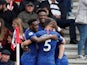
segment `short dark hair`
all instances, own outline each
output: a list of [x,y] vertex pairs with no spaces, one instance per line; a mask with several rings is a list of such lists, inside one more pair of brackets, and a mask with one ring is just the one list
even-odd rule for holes
[[30,19],[28,22],[29,27],[33,22],[37,21],[37,19]]
[[45,24],[44,24],[46,28],[47,24],[48,26],[51,21],[52,23],[52,20],[48,18],[46,19],[45,20]]
[[47,11],[43,9],[38,9],[37,12],[38,15],[40,12],[43,12],[47,13]]

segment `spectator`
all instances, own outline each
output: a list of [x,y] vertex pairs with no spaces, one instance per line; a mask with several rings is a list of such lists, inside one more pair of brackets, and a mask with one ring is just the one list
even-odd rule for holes
[[13,61],[16,61],[16,50],[13,51],[11,48],[12,39],[12,35],[10,33],[7,38],[6,48],[5,49],[9,50],[11,53],[11,57],[9,58]]
[[[8,10],[13,11],[14,11],[17,16],[20,10],[17,4],[12,0],[6,0],[7,6],[6,6]],[[12,1],[12,6],[10,8],[10,4]]]
[[45,1],[47,0],[38,0],[40,2]]
[[18,7],[18,12],[17,10],[17,7],[16,10],[17,12],[19,13],[18,14],[22,11],[24,7],[23,8],[23,3],[21,3],[25,0],[14,0],[14,3],[16,3]]
[[35,6],[34,11],[36,12],[39,7],[40,2],[37,0],[30,0],[32,3],[33,1],[33,3]]
[[26,4],[28,2],[32,2],[35,6],[34,11],[36,12],[39,7],[40,2],[37,0],[24,0],[23,3]]
[[[69,27],[70,35],[70,43],[72,44],[76,44],[77,43],[76,36],[75,22],[75,20],[73,19],[66,19],[65,16],[64,12],[65,13],[64,11],[66,11],[62,8],[64,8],[63,5],[59,4],[56,0],[47,0],[49,1],[44,1],[39,5],[45,7],[46,8],[47,7],[50,11],[51,9],[51,12],[53,16],[53,17],[56,21],[59,27],[63,28],[68,27]],[[55,13],[56,11],[56,15]],[[72,31],[73,29],[73,33]],[[44,4],[45,4],[45,5],[44,6]],[[54,7],[55,7],[55,8],[54,9]]]
[[2,48],[0,48],[0,59],[1,61],[2,52]]
[[[23,29],[22,20],[19,18],[15,18],[12,23],[12,25],[14,29],[13,38],[12,37],[12,42],[15,43],[16,40],[13,40],[14,39],[16,38],[15,30],[18,26],[20,33],[19,34],[20,42],[18,43],[20,43],[24,40]],[[20,48],[21,50],[20,51],[20,55],[22,55],[23,50]],[[15,50],[15,48],[11,48],[14,50]]]
[[65,10],[64,10],[67,18],[67,15],[72,15],[72,0],[57,0],[61,5],[65,5],[63,6]]
[[[39,6],[43,6],[48,8],[55,17],[56,16],[60,17],[57,15],[61,15],[61,19],[66,19],[66,14],[64,9],[65,9],[64,5],[63,4],[58,2],[55,0],[45,0],[47,1],[42,1],[42,4],[41,2]],[[56,15],[55,15],[54,10],[56,13]],[[44,4],[45,4],[45,5],[44,6]],[[60,11],[61,11],[61,12],[60,13]]]
[[[87,0],[79,0],[79,4],[78,8],[79,6],[78,14],[76,20],[77,25],[80,35],[80,39],[78,43],[78,58],[82,59],[86,58],[87,60]],[[84,45],[85,54],[85,58],[82,54],[83,47]]]
[[11,34],[11,33],[9,29],[5,27],[4,22],[4,21],[1,17],[0,20],[0,42],[2,47],[5,48],[6,46],[5,47],[6,44],[8,35]]
[[14,20],[13,18],[12,25],[15,31],[16,26],[17,27],[21,28],[20,29],[20,36],[22,40],[23,36],[23,27],[22,20],[19,18],[15,18]]
[[[4,1],[2,5],[3,9],[2,7],[2,13],[1,18],[2,18],[6,21],[4,22],[6,27],[12,31],[13,31],[12,26],[12,21],[16,16],[15,12],[13,11],[11,11],[7,9],[7,5],[5,1],[3,0]],[[9,23],[9,24],[8,25],[8,23]]]
[[0,2],[0,12],[2,9],[2,2]]
[[15,65],[15,63],[14,62],[10,60],[10,55],[11,55],[10,51],[6,50],[4,50],[3,49],[2,54],[0,62],[0,65]]
[[14,0],[14,2],[19,2],[19,3],[23,1],[21,0]]
[[37,15],[34,11],[34,4],[31,2],[27,3],[25,6],[25,10],[20,13],[19,13],[18,17],[22,19],[23,21],[23,22],[24,26],[23,24],[24,29],[28,28],[28,20],[32,19],[37,18]]

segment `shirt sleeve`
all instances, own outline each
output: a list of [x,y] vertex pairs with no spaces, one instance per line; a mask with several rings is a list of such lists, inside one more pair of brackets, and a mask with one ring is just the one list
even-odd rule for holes
[[40,37],[40,33],[39,30],[36,34],[37,37]]
[[26,38],[27,40],[30,39],[31,41],[32,37],[36,36],[34,32],[29,32],[26,34]]
[[59,34],[57,34],[58,39],[58,43],[60,43],[61,44],[63,40],[63,37]]

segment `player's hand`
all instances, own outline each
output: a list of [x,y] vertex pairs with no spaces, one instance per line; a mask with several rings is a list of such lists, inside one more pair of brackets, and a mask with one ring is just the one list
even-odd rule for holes
[[27,47],[29,46],[25,46],[23,49],[24,52],[27,52],[31,50]]
[[25,46],[21,45],[22,48],[24,52],[30,51],[29,50],[28,46]]
[[31,44],[32,41],[30,40],[25,40],[25,41],[21,43],[21,47],[24,48],[24,46],[26,46],[30,44]]
[[57,35],[50,35],[50,38],[55,40],[59,40],[58,39]]
[[23,50],[24,46],[24,42],[21,43],[21,47]]
[[64,36],[64,33],[62,29],[59,33],[63,36]]

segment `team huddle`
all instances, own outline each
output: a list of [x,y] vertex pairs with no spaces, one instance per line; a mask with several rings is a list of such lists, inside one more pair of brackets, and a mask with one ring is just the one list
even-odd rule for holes
[[66,55],[65,56],[64,51],[65,39],[57,32],[56,31],[57,25],[53,19],[48,18],[44,20],[46,22],[42,24],[44,24],[44,28],[42,27],[41,27],[40,23],[38,23],[37,19],[33,19],[29,20],[29,28],[27,29],[26,30],[24,34],[25,34],[25,39],[26,39],[22,44],[22,46],[27,47],[27,51],[24,51],[21,57],[21,65],[68,65],[68,61]]

